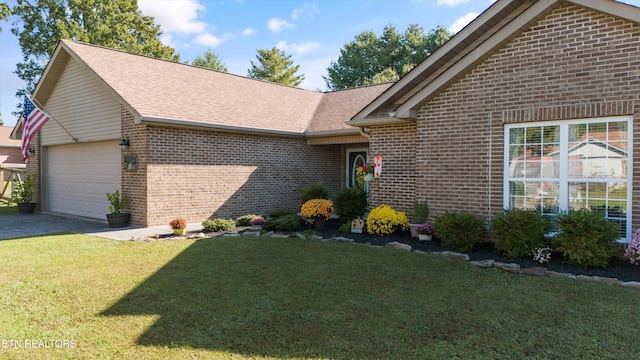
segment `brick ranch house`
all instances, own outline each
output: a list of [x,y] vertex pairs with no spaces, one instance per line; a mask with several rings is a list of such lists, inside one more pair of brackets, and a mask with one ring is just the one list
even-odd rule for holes
[[[640,140],[640,9],[610,0],[499,0],[397,83],[328,93],[306,91],[62,40],[36,89],[35,98],[79,140],[77,144],[51,120],[40,133],[40,154],[29,168],[41,172],[43,210],[69,212],[64,205],[86,184],[73,183],[90,176],[93,182],[111,177],[110,183],[99,184],[94,197],[80,196],[76,201],[103,202],[104,192],[119,188],[130,197],[134,224],[161,225],[177,214],[194,221],[213,216],[230,216],[298,205],[297,192],[301,186],[320,180],[333,189],[350,182],[350,169],[358,156],[383,155],[382,177],[370,185],[370,204],[386,203],[410,214],[413,200],[429,200],[432,216],[448,211],[464,210],[489,218],[500,209],[512,207],[533,208],[551,215],[571,208],[592,207],[606,209],[608,217],[620,223],[622,240],[629,240],[631,228],[640,226],[640,204],[631,200],[639,197],[640,177],[634,159],[640,159],[632,144]],[[137,170],[123,170],[125,157],[136,155]],[[125,136],[132,146],[120,155],[117,143]]]
[[[365,159],[367,137],[344,123],[392,84],[384,84],[326,93],[299,89],[173,62],[154,59],[63,39],[59,44],[33,94],[34,99],[52,117],[30,144],[36,151],[28,167],[29,172],[39,172],[40,190],[36,200],[43,211],[85,216],[104,220],[108,210],[107,192],[119,190],[128,197],[133,224],[149,226],[166,224],[178,215],[194,223],[212,217],[234,217],[250,213],[266,213],[279,209],[300,209],[299,190],[320,180],[331,190],[335,191],[352,180],[346,168],[349,156],[360,153]],[[123,138],[131,145],[122,153],[119,144]]]

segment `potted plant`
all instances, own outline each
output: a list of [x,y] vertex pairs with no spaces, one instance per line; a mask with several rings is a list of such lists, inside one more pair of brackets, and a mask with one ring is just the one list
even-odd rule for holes
[[186,229],[187,225],[185,220],[182,218],[174,218],[170,223],[170,225],[173,230],[174,234],[179,235],[185,235],[186,233]]
[[262,230],[264,225],[266,222],[266,220],[261,216],[255,216],[257,217],[253,217],[250,221],[251,226],[252,224],[252,230],[256,230],[257,231]]
[[124,196],[121,196],[119,190],[117,190],[113,193],[107,193],[106,195],[110,203],[109,209],[111,213],[106,215],[109,226],[113,228],[124,227],[128,226],[130,219],[131,214],[122,211],[127,205],[128,201],[128,197]]
[[368,182],[373,180],[374,178],[374,166],[370,164],[364,164],[361,168],[362,171],[364,175],[364,181]]
[[301,215],[308,223],[313,224],[314,227],[319,229],[324,227],[327,221],[334,212],[334,206],[332,201],[325,199],[313,199],[304,203],[301,209]]
[[417,227],[421,224],[425,223],[428,217],[429,212],[428,201],[422,201],[414,200],[413,205],[413,219],[415,222],[409,224],[410,232],[412,237],[418,237]]
[[420,241],[430,241],[432,240],[432,236],[434,232],[434,228],[431,224],[427,223],[422,223],[424,224],[421,224],[417,227],[418,237]]
[[36,187],[35,182],[36,176],[32,174],[26,177],[22,182],[14,180],[12,188],[12,202],[17,204],[19,212],[23,214],[33,213],[35,209],[36,203],[32,202]]

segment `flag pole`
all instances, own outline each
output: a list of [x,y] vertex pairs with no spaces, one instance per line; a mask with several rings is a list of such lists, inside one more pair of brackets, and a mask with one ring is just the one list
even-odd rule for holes
[[44,109],[44,108],[31,94],[27,92],[31,101],[35,104],[43,111],[49,116],[49,118],[54,120],[76,143],[80,140],[79,139],[73,136],[56,118]]

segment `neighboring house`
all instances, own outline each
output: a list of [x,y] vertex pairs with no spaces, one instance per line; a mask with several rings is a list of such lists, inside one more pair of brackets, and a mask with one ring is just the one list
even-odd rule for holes
[[24,164],[22,160],[20,149],[21,145],[21,141],[12,139],[10,137],[13,127],[4,126],[0,126],[0,166],[4,168],[15,167],[24,168]]
[[[384,155],[382,177],[370,186],[370,199],[373,205],[385,203],[410,213],[413,199],[428,200],[432,216],[461,209],[487,218],[504,208],[513,207],[535,208],[548,215],[585,205],[607,210],[607,215],[621,224],[621,239],[629,241],[632,228],[640,227],[640,202],[632,200],[640,197],[640,8],[608,0],[499,0],[455,36],[356,115],[348,124],[364,128],[370,137],[369,146],[372,153]],[[536,171],[509,171],[518,158],[529,158]],[[584,151],[597,154],[600,160],[582,156]],[[552,158],[555,163],[552,167],[542,166]],[[597,142],[590,139],[591,133],[598,133]],[[594,169],[605,164],[601,172]]]
[[[344,123],[391,85],[385,84],[327,93],[299,89],[178,63],[139,56],[91,45],[62,40],[59,44],[34,92],[34,98],[52,118],[30,144],[37,150],[28,166],[29,172],[40,172],[40,191],[37,198],[42,210],[104,219],[109,210],[105,193],[119,190],[128,197],[133,224],[149,226],[167,224],[171,219],[180,216],[194,222],[213,217],[234,217],[250,213],[264,214],[277,209],[299,210],[299,190],[321,180],[332,192],[349,183],[348,159],[351,153],[360,152],[366,156],[368,138],[357,129]],[[123,153],[118,146],[123,138],[131,144]]]

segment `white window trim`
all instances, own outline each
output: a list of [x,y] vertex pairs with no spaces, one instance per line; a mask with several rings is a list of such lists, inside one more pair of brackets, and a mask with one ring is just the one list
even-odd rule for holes
[[627,154],[627,166],[628,166],[626,183],[627,185],[627,209],[626,238],[618,240],[622,243],[628,243],[631,239],[632,229],[633,159],[633,116],[630,115],[626,116],[617,116],[553,121],[544,121],[506,124],[504,133],[503,180],[503,208],[509,209],[509,161],[509,148],[510,130],[513,128],[551,126],[556,125],[560,126],[560,155],[561,163],[559,177],[559,206],[561,211],[566,211],[568,208],[569,193],[568,185],[571,180],[568,176],[568,166],[566,166],[566,161],[568,153],[569,142],[568,140],[569,126],[575,124],[583,124],[605,122],[627,122],[627,139],[628,143]]

